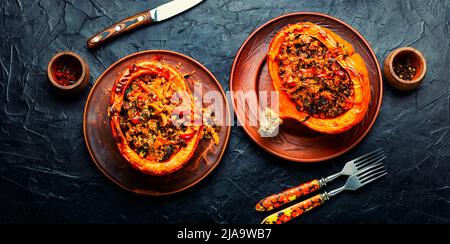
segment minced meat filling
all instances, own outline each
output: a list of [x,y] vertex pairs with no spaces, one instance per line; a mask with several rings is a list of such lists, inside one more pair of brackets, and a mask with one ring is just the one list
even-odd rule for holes
[[[187,142],[192,138],[195,132],[192,128],[183,125],[177,126],[173,125],[171,119],[172,112],[180,103],[172,101],[171,97],[176,91],[169,81],[163,77],[155,75],[143,75],[132,81],[125,91],[123,103],[120,115],[120,126],[125,138],[129,145],[141,158],[145,158],[162,162],[167,161],[171,156],[187,146]],[[190,113],[185,113],[185,117],[191,117]]]
[[336,60],[336,56],[331,52],[318,40],[307,35],[290,33],[286,38],[277,57],[280,66],[279,73],[283,83],[283,89],[297,105],[297,110],[307,113],[312,117],[325,118],[333,118],[342,114],[353,107],[351,98],[354,92],[353,87],[353,83],[344,69],[339,64]]

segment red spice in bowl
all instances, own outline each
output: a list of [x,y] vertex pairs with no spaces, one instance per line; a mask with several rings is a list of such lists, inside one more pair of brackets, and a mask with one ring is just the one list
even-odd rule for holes
[[52,85],[60,90],[67,91],[78,91],[82,89],[89,81],[89,68],[85,61],[78,55],[72,52],[68,51],[64,51],[55,55],[49,63],[47,73],[48,71],[48,77]]
[[64,61],[57,65],[57,67],[53,74],[57,83],[64,86],[68,86],[74,84],[79,80],[81,73],[81,67],[80,63],[75,61],[70,57],[65,57],[62,59],[67,59],[67,61]]

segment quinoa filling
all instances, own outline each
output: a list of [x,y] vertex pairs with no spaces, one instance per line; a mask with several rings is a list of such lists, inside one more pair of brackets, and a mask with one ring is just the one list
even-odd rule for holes
[[[120,126],[125,138],[131,149],[135,151],[140,157],[161,162],[167,161],[184,147],[186,147],[189,140],[193,138],[197,132],[191,127],[182,125],[173,125],[171,118],[171,114],[175,108],[179,109],[180,101],[173,101],[172,96],[176,91],[169,81],[164,76],[144,74],[132,81],[128,86],[125,91],[122,107],[120,113]],[[193,115],[189,107],[188,110],[180,111],[180,118],[189,119]]]
[[353,83],[345,70],[339,64],[336,59],[336,55],[323,45],[319,40],[304,34],[291,33],[286,38],[277,57],[279,64],[279,74],[282,80],[283,87],[282,88],[296,104],[297,110],[306,113],[310,116],[323,119],[338,117],[353,107],[353,102],[352,98],[354,94]]

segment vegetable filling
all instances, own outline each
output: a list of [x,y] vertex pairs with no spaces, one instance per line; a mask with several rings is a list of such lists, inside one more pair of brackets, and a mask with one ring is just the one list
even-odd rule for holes
[[[182,99],[171,99],[176,92],[176,89],[164,74],[156,75],[144,74],[132,81],[125,91],[123,103],[120,113],[120,126],[126,140],[129,145],[140,157],[161,162],[167,161],[184,147],[186,147],[188,142],[194,137],[197,132],[194,127],[186,126],[182,123],[175,125],[172,122],[171,116],[174,109],[180,110]],[[179,114],[179,118],[185,120],[189,120],[193,117],[192,108],[188,105],[185,110],[181,110]]]
[[279,64],[279,68],[278,73],[282,80],[283,84],[282,88],[296,104],[297,110],[307,113],[310,116],[323,119],[337,117],[354,107],[352,98],[354,94],[353,83],[345,70],[341,67],[336,59],[336,55],[326,47],[318,40],[305,34],[300,34],[290,33],[286,38],[277,57]]

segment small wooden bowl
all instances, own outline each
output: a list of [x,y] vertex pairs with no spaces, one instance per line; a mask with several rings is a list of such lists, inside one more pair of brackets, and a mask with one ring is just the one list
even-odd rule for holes
[[[48,78],[52,86],[58,90],[66,94],[76,93],[82,90],[86,86],[89,81],[90,75],[89,67],[87,63],[77,54],[73,52],[69,51],[64,51],[56,54],[50,61],[47,68],[47,72]],[[58,83],[55,74],[57,70],[60,65],[65,65],[77,71],[78,75],[77,80],[73,84],[67,85],[63,85]]]
[[[383,69],[384,74],[390,84],[395,88],[401,90],[412,90],[420,86],[425,76],[427,68],[425,57],[424,58],[423,54],[416,49],[411,47],[403,47],[394,50],[387,56],[384,62]],[[416,69],[416,73],[412,80],[405,80],[400,78],[394,71],[394,63],[403,61],[401,60],[409,60],[409,63]]]

